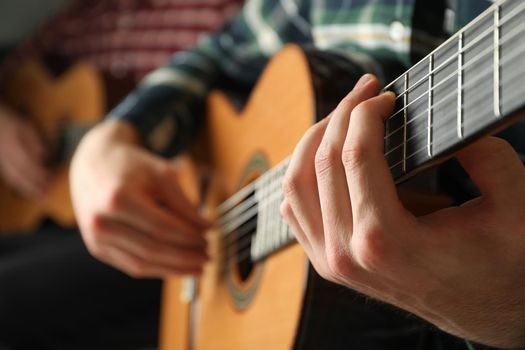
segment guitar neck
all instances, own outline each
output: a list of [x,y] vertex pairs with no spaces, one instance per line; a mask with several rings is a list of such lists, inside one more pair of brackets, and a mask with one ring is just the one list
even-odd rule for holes
[[445,158],[463,146],[480,137],[503,127],[524,107],[524,88],[520,81],[525,76],[525,66],[519,58],[525,51],[525,2],[516,0],[506,0],[497,2],[472,22],[386,87],[397,94],[396,112],[385,122],[385,155],[395,181],[400,182],[421,170]]
[[[407,179],[422,170],[446,158],[465,145],[510,123],[525,106],[525,89],[521,83],[525,76],[525,65],[519,58],[525,51],[525,2],[520,0],[499,0],[476,19],[391,83],[384,89],[394,91],[397,96],[395,112],[385,123],[384,153],[394,179],[398,183]],[[253,235],[240,234],[249,239],[250,250],[249,254],[252,261],[257,261],[278,251],[294,241],[294,236],[280,215],[279,208],[283,198],[281,183],[288,164],[286,159],[225,202],[219,207],[221,231],[230,233],[239,227],[238,222],[250,223],[245,229],[249,232],[255,228]]]

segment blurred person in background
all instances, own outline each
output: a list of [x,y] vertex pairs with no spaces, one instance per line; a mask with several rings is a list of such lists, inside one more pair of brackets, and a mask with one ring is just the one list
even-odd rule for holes
[[[50,220],[45,220],[36,232],[4,232],[0,234],[0,346],[9,349],[135,349],[155,347],[157,343],[161,281],[157,279],[134,279],[92,258],[86,249],[76,227],[60,227]],[[43,64],[57,81],[77,62],[87,63],[96,69],[103,81],[103,93],[106,103],[105,109],[111,108],[142,79],[146,73],[169,60],[172,54],[193,45],[206,33],[219,27],[236,12],[240,1],[235,0],[171,1],[95,0],[80,0],[69,3],[36,31],[34,35],[8,54],[0,67],[0,89],[7,95],[7,83],[15,71],[29,59],[36,59]],[[24,114],[0,98],[0,179],[16,192],[38,200],[45,196],[53,174],[48,165],[51,151],[38,130]],[[1,7],[9,9],[9,4],[5,1]]]

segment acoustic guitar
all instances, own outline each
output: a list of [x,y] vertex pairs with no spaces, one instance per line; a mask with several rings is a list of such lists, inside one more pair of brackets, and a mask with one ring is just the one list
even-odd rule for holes
[[87,63],[78,63],[70,67],[58,77],[54,77],[42,62],[33,58],[24,62],[11,74],[4,87],[5,93],[3,100],[25,117],[29,118],[48,147],[51,157],[49,166],[53,168],[54,174],[51,185],[45,197],[39,200],[24,197],[5,184],[0,183],[0,232],[27,232],[35,230],[44,218],[50,218],[63,227],[71,227],[76,224],[69,194],[68,161],[83,134],[105,114],[105,99],[103,83],[96,69]]
[[[223,93],[214,92],[209,99],[209,111],[204,139],[207,143],[208,167],[214,171],[205,177],[207,188],[203,206],[216,218],[217,225],[209,234],[212,259],[199,280],[178,278],[168,279],[165,285],[160,346],[164,350],[203,349],[351,349],[350,335],[353,326],[366,331],[365,318],[351,304],[358,297],[349,291],[322,280],[308,264],[305,254],[295,242],[292,233],[280,216],[279,207],[282,200],[281,181],[287,165],[287,158],[300,138],[312,123],[326,115],[351,88],[361,71],[340,57],[316,52],[306,52],[295,46],[288,46],[270,62],[242,111],[238,112]],[[385,155],[396,183],[400,183],[426,168],[450,157],[456,150],[486,134],[497,131],[520,117],[524,106],[522,81],[525,77],[525,64],[519,58],[525,51],[525,1],[507,0],[498,2],[450,39],[386,87],[397,94],[396,110],[385,124]],[[380,318],[393,317],[387,310]]]

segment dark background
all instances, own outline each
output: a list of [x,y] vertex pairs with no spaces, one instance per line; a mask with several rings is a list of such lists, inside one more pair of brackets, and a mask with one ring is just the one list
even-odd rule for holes
[[37,28],[65,4],[69,0],[0,0],[0,61],[4,58],[5,54],[27,37]]

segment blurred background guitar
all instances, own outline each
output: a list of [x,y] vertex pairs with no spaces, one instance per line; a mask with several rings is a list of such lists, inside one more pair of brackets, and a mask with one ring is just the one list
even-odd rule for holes
[[70,228],[76,224],[69,194],[68,162],[82,135],[104,115],[106,105],[103,81],[95,68],[86,63],[80,62],[70,66],[57,76],[51,72],[44,63],[36,59],[29,59],[21,64],[8,78],[4,90],[3,101],[33,124],[47,147],[49,158],[49,166],[53,173],[51,183],[44,197],[38,200],[25,197],[0,180],[0,233],[5,232],[32,231],[46,218],[51,219],[61,226]]

